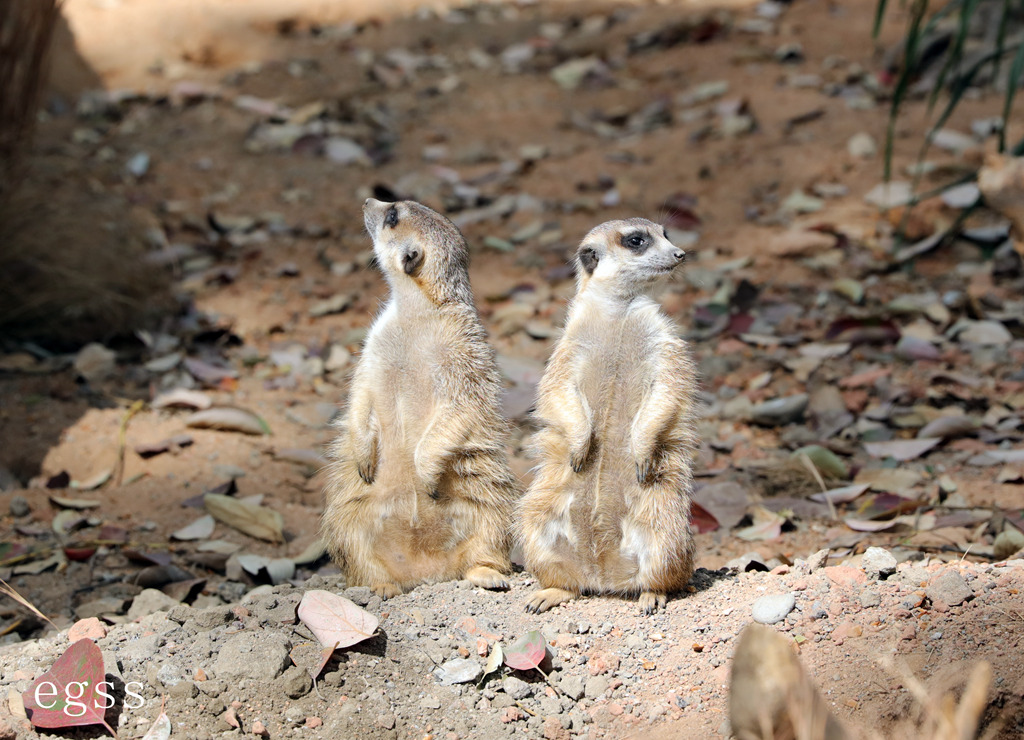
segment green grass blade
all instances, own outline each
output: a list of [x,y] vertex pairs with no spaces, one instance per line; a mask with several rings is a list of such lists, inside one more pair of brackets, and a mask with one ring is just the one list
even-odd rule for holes
[[877,39],[880,31],[887,5],[887,0],[878,0],[877,3],[872,35],[872,39]]
[[1010,114],[1016,92],[1024,76],[1024,44],[1020,44],[1017,49],[1007,79],[1007,87],[1003,110],[1003,124],[1000,130],[999,141],[999,153],[1005,152],[1005,133],[1008,126]]
[[[943,127],[973,82],[978,73],[987,65],[993,62],[996,57],[996,52],[991,52],[978,60],[970,67],[953,81],[950,91],[950,99],[942,113],[933,125],[927,135],[927,141],[931,140],[937,130]],[[1011,47],[1012,50],[1017,47]],[[1024,48],[1022,44],[1020,48]]]
[[903,64],[896,82],[890,107],[884,154],[884,182],[891,180],[891,171],[896,122],[900,108],[905,98],[912,79],[917,70],[918,56],[918,48],[922,33],[922,23],[928,8],[928,0],[914,0],[911,10],[912,15],[906,37]]
[[980,0],[966,0],[960,7],[960,12],[957,29],[952,45],[945,54],[946,58],[930,96],[928,106],[929,111],[933,109],[941,91],[944,87],[950,71],[958,67],[963,57],[964,44],[969,28],[970,20],[977,9]]
[[1010,0],[1003,0],[1002,7],[1002,11],[997,33],[995,50],[998,55],[994,62],[993,71],[993,78],[998,79],[1002,59],[1005,45],[1006,32],[1011,11],[1010,4]]

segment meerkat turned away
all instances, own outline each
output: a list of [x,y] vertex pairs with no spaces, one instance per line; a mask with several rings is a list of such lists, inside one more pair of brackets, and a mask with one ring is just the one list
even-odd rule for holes
[[[845,726],[832,714],[829,704],[818,691],[798,660],[793,640],[761,624],[749,624],[740,635],[732,661],[729,700],[729,716],[732,735],[739,740],[877,740],[883,736],[877,732],[859,732]],[[979,725],[988,706],[988,692],[991,681],[991,665],[981,662],[960,677],[964,682],[958,698],[940,686],[924,687],[908,674],[902,680],[920,705],[916,717],[912,714],[894,725],[888,736],[894,738],[929,740],[970,740],[978,736]],[[997,718],[986,730],[985,737],[994,737],[1003,722]]]
[[667,593],[684,587],[693,571],[694,545],[689,526],[690,493],[692,488],[691,456],[695,445],[694,419],[695,369],[675,326],[650,296],[683,261],[685,253],[670,243],[664,228],[642,218],[604,223],[586,235],[577,252],[578,292],[571,305],[564,332],[556,346],[540,385],[535,417],[541,428],[532,443],[539,462],[534,482],[519,503],[517,527],[527,567],[544,587],[529,599],[527,609],[538,613],[583,593],[640,594],[640,604],[645,614],[664,606]]
[[517,488],[504,451],[508,428],[500,413],[500,375],[475,307],[468,277],[468,247],[460,231],[445,217],[415,202],[385,203],[369,198],[363,207],[366,226],[373,239],[375,255],[391,289],[389,301],[370,329],[352,381],[348,409],[333,447],[322,527],[323,539],[351,585],[368,585],[383,597],[394,596],[421,583],[462,578],[487,588],[507,588],[510,515]]

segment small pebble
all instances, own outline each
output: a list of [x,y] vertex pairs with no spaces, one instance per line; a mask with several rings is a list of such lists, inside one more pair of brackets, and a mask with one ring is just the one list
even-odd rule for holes
[[795,607],[795,596],[791,593],[785,594],[776,594],[763,596],[754,603],[752,610],[753,619],[762,624],[774,624],[783,620]]

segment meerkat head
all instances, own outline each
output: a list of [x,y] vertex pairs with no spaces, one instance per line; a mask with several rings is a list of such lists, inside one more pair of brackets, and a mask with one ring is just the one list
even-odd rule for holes
[[579,291],[599,286],[613,294],[628,298],[649,293],[658,288],[685,259],[685,252],[671,243],[663,227],[646,219],[633,218],[603,223],[591,230],[582,241],[576,254]]
[[412,201],[384,202],[369,197],[363,205],[364,223],[373,240],[376,259],[390,284],[397,290],[414,285],[436,304],[454,300],[472,303],[468,277],[468,246],[462,234],[450,220],[421,204]]

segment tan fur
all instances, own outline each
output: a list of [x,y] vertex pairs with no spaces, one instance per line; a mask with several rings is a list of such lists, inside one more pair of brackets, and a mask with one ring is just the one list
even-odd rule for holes
[[[541,428],[532,443],[539,462],[534,482],[519,504],[517,522],[526,565],[544,588],[531,598],[526,608],[540,612],[582,593],[640,594],[640,605],[646,614],[665,604],[666,594],[684,588],[693,571],[694,546],[688,522],[692,484],[691,458],[695,443],[694,419],[695,369],[673,323],[649,296],[682,261],[683,252],[669,243],[662,227],[641,218],[602,224],[586,236],[577,253],[579,285],[564,329],[540,385],[536,419]],[[648,241],[642,253],[624,247],[623,238],[642,233]]]
[[[878,740],[882,737],[877,731],[861,732],[845,727],[831,712],[828,703],[817,690],[795,654],[793,641],[768,627],[753,623],[745,627],[739,638],[732,663],[729,702],[729,715],[732,734],[739,740]],[[980,661],[968,673],[961,671],[959,678],[963,685],[959,700],[941,682],[926,689],[911,674],[904,674],[902,680],[919,704],[918,715],[905,718],[888,733],[888,737],[927,740],[970,740],[978,736],[979,726],[988,706],[988,692],[991,681],[991,665]],[[998,719],[987,728],[983,737],[995,737],[1003,721]]]
[[[468,248],[462,235],[449,220],[422,205],[408,201],[391,204],[369,199],[364,206],[364,220],[373,239],[376,258],[392,290],[389,301],[371,328],[351,384],[348,409],[331,452],[322,535],[330,553],[341,566],[350,585],[368,585],[385,598],[427,582],[466,578],[485,588],[507,587],[510,514],[517,488],[504,451],[508,428],[500,413],[500,375],[473,302],[468,275]],[[385,223],[390,207],[396,208],[397,225]]]

